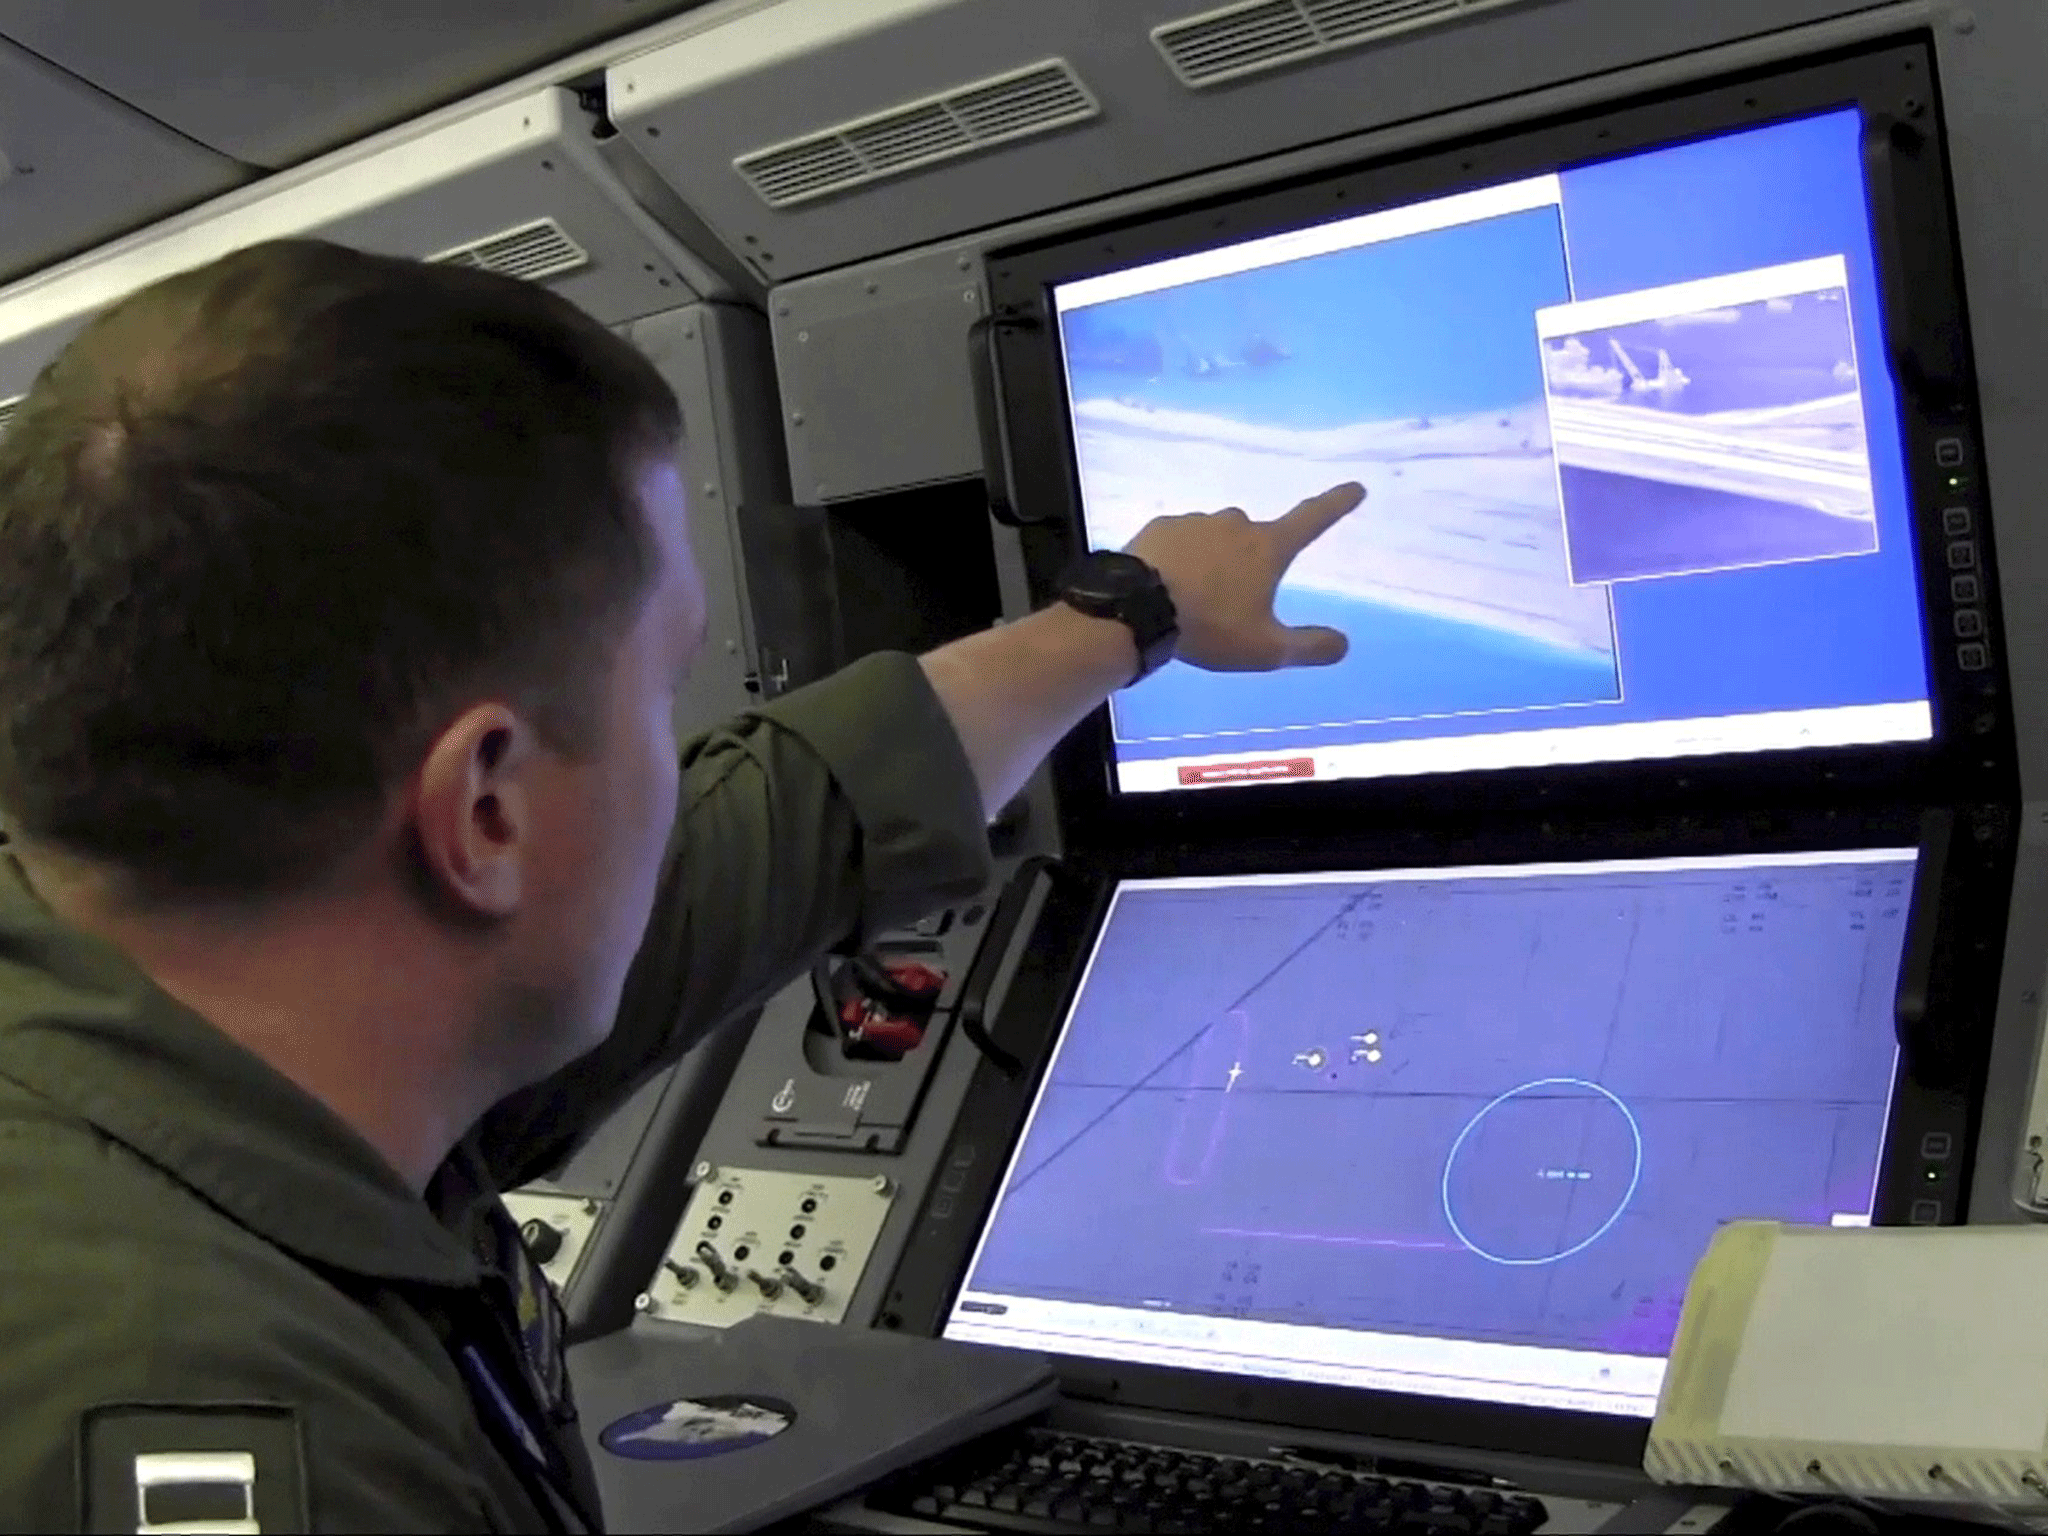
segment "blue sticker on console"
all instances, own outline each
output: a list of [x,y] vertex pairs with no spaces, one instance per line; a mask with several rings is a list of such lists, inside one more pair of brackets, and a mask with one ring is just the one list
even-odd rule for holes
[[785,1432],[796,1421],[797,1412],[790,1404],[774,1398],[724,1395],[674,1400],[644,1408],[614,1421],[599,1434],[599,1444],[608,1452],[625,1458],[648,1460],[677,1460],[700,1459],[753,1448]]

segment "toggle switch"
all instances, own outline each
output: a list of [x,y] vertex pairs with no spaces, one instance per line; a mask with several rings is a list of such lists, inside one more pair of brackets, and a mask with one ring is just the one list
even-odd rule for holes
[[719,1291],[729,1293],[737,1287],[739,1277],[725,1262],[713,1245],[707,1241],[699,1241],[695,1251],[712,1275],[714,1284]]
[[815,1306],[824,1298],[824,1289],[822,1285],[809,1279],[792,1267],[784,1266],[781,1272],[782,1279],[793,1292],[808,1305]]

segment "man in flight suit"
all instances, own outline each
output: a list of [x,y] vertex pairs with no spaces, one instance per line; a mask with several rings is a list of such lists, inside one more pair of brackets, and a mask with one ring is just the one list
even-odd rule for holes
[[[676,749],[671,710],[706,621],[686,532],[676,402],[637,352],[540,287],[293,240],[255,247],[139,292],[94,320],[42,375],[0,445],[0,907],[0,1522],[6,1529],[587,1530],[602,1520],[562,1364],[558,1310],[499,1199],[718,1023],[750,1009],[823,952],[977,890],[989,868],[985,826],[1057,739],[1139,670],[1133,624],[1063,604],[924,656],[876,655]],[[1181,657],[1210,669],[1258,669],[1338,660],[1342,636],[1278,625],[1271,600],[1288,562],[1360,500],[1343,486],[1262,524],[1236,511],[1156,520],[1131,545],[1177,609]]]

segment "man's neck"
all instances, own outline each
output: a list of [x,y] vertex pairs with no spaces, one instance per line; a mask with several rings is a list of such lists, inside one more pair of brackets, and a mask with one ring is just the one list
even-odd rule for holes
[[123,910],[94,879],[23,858],[23,867],[37,893],[66,923],[120,948],[166,993],[315,1098],[353,1129],[414,1188],[422,1191],[456,1142],[500,1094],[479,1083],[458,965],[419,943],[417,918],[409,924],[374,897],[312,899],[254,917],[210,913],[141,915]]

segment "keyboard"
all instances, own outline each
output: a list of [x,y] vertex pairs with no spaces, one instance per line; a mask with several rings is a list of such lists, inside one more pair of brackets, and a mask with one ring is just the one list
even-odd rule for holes
[[975,1443],[878,1492],[870,1502],[886,1510],[992,1531],[1138,1533],[1144,1536],[1205,1536],[1212,1532],[1281,1532],[1336,1536],[1371,1533],[1519,1536],[1539,1530],[1549,1516],[1542,1502],[1529,1496],[1394,1478],[1300,1463],[1222,1456],[1064,1433],[1035,1426]]

